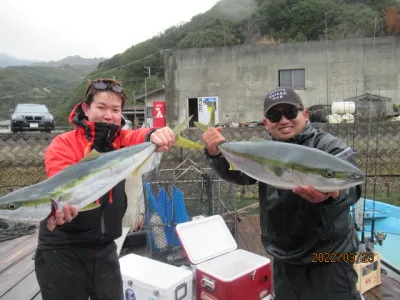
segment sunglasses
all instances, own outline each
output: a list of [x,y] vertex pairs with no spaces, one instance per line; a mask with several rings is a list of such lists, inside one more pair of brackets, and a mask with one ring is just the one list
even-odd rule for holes
[[114,82],[106,80],[99,80],[97,81],[92,81],[90,85],[88,86],[86,91],[85,94],[85,96],[86,100],[89,96],[89,94],[92,94],[93,90],[110,90],[116,92],[114,93],[123,94],[124,96],[123,87],[118,84]]
[[113,82],[107,81],[95,81],[97,82],[93,82],[92,85],[96,90],[111,90],[117,93],[121,93],[123,92],[123,88],[119,85]]
[[294,107],[293,108],[289,108],[281,112],[280,111],[270,110],[265,114],[265,116],[270,122],[275,123],[279,122],[281,119],[283,114],[283,117],[284,115],[286,119],[291,120],[295,119],[298,115],[298,112],[302,110],[302,108],[298,108]]

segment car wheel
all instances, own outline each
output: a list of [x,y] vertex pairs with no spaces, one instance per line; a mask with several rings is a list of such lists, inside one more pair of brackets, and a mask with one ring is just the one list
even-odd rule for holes
[[19,130],[15,128],[11,128],[11,130],[13,133],[17,133],[18,131]]

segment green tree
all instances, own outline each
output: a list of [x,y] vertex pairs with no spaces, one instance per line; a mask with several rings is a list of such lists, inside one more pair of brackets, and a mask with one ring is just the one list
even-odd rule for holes
[[327,13],[330,20],[334,20],[337,14],[338,4],[330,0],[310,0],[306,1],[300,0],[294,0],[290,1],[284,0],[274,0],[262,5],[262,13],[265,14],[264,19],[266,23],[263,24],[262,31],[265,33],[269,32],[270,35],[277,40],[280,40],[284,42],[295,41],[314,40],[319,39],[320,35],[324,33],[324,26],[325,14]]

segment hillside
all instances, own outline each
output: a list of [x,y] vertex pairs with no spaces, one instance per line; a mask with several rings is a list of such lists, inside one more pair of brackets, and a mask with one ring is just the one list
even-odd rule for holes
[[106,60],[106,58],[85,58],[78,56],[80,55],[76,55],[74,56],[69,56],[58,61],[42,62],[34,63],[30,66],[39,66],[56,67],[68,65],[71,66],[98,66],[98,64]]
[[[125,51],[99,63],[96,71],[88,75],[89,78],[104,77],[114,77],[123,81],[127,94],[132,98],[133,93],[138,94],[144,92],[144,78],[148,75],[144,66],[151,66],[151,76],[148,80],[148,91],[162,86],[164,74],[163,57],[163,49],[186,48],[219,47],[247,44],[266,43],[297,42],[325,39],[344,39],[356,37],[367,37],[392,34],[400,34],[399,14],[397,9],[399,5],[397,0],[242,0],[222,0],[207,12],[194,16],[190,22],[169,28],[162,33],[150,39],[131,47]],[[59,124],[66,121],[67,115],[76,102],[81,99],[87,83],[86,79],[75,83],[75,87],[71,93],[63,94],[65,97],[57,101],[57,120]],[[389,7],[396,9],[395,14],[387,14]]]
[[36,61],[30,60],[24,60],[16,58],[5,53],[0,53],[0,68],[3,68],[9,66],[14,66],[29,65],[35,62]]
[[9,110],[14,107],[16,103],[42,103],[47,105],[52,112],[57,112],[60,101],[70,94],[73,90],[85,77],[89,73],[96,69],[96,65],[74,66],[65,65],[61,67],[39,67],[23,66],[0,68],[0,120],[4,120],[9,118]]

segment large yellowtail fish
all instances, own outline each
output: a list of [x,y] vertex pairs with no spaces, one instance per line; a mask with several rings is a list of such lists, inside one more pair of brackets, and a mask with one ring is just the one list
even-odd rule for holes
[[[322,192],[331,192],[352,187],[363,183],[364,179],[364,175],[362,171],[355,166],[343,159],[343,158],[352,153],[351,147],[347,149],[335,156],[318,149],[308,147],[289,143],[262,140],[260,141],[223,142],[217,147],[229,163],[232,169],[239,170],[251,177],[263,182],[282,189],[292,189],[297,185],[303,187],[309,185]],[[212,106],[210,121],[208,125],[196,122],[195,125],[203,131],[214,125],[215,115],[215,110]]]
[[[31,222],[39,221],[49,216],[54,215],[56,210],[61,209],[66,205],[72,205],[76,207],[81,211],[97,208],[99,205],[94,202],[105,194],[119,182],[132,174],[136,175],[141,173],[143,169],[148,169],[149,161],[156,158],[155,154],[156,146],[151,142],[146,142],[141,144],[106,153],[99,153],[93,150],[79,162],[70,166],[53,176],[41,182],[12,192],[0,198],[0,218],[7,218],[22,222],[26,221]],[[175,136],[175,146],[179,147],[194,148],[199,148],[201,146],[180,136],[181,131],[186,128],[189,122],[190,117],[173,129]]]

